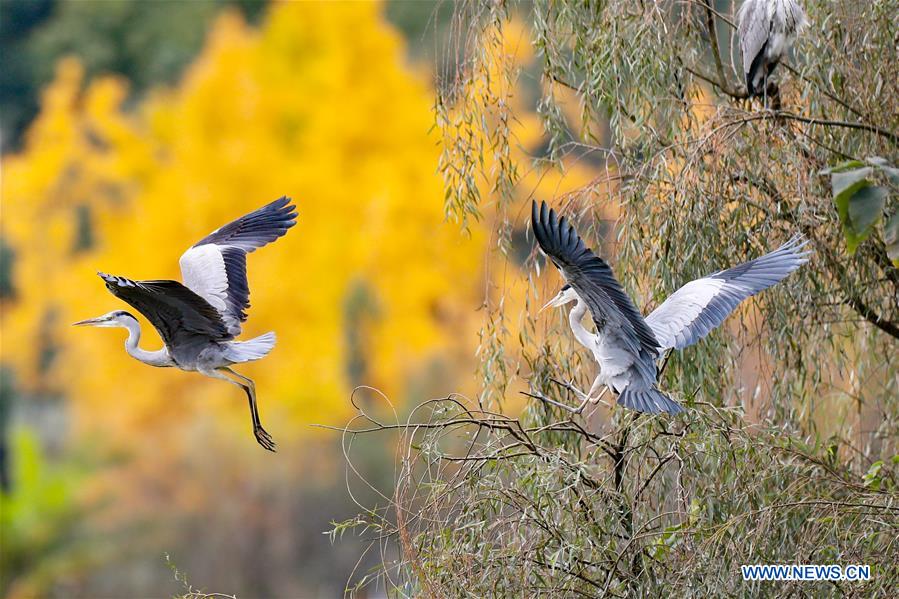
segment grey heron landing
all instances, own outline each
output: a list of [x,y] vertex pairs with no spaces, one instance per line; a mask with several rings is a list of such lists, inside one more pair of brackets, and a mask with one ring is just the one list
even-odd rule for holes
[[777,65],[788,52],[798,34],[808,24],[805,12],[796,0],[745,0],[737,13],[738,32],[748,95],[753,96],[768,96],[768,78]]
[[[780,281],[807,261],[806,242],[796,236],[776,250],[759,258],[687,283],[644,318],[616,279],[609,265],[591,251],[564,217],[560,218],[544,203],[532,203],[532,226],[538,245],[560,271],[566,282],[562,289],[543,309],[576,302],[569,314],[570,327],[577,341],[590,350],[600,370],[587,394],[577,392],[583,401],[578,408],[550,402],[579,414],[588,403],[597,403],[609,388],[618,394],[618,404],[640,412],[681,412],[683,408],[657,388],[657,361],[664,350],[685,348],[697,342],[722,323],[740,302]],[[596,331],[589,331],[581,322],[589,309]]]
[[248,397],[254,435],[258,443],[267,450],[275,451],[275,443],[260,423],[254,381],[232,370],[231,365],[260,359],[267,355],[275,345],[275,335],[271,332],[246,341],[236,341],[250,304],[246,267],[246,255],[284,235],[296,222],[297,213],[289,198],[283,197],[214,231],[187,250],[179,259],[184,284],[170,280],[137,281],[98,272],[112,293],[142,313],[157,330],[165,346],[155,351],[140,349],[141,328],[135,317],[126,311],[116,310],[99,317],[81,321],[74,324],[101,327],[120,327],[129,330],[125,346],[129,355],[146,364],[158,367],[176,367],[226,381],[243,389]]

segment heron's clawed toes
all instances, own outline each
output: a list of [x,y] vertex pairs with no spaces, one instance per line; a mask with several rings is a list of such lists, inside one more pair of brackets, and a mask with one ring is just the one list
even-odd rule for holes
[[260,426],[254,427],[254,434],[257,441],[262,447],[272,452],[276,452],[276,444],[270,435]]

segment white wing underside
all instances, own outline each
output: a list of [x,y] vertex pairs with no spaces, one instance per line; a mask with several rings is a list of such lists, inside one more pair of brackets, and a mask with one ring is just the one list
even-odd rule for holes
[[724,280],[707,278],[693,281],[685,285],[669,297],[649,315],[646,319],[656,336],[663,349],[675,348],[679,349],[690,345],[690,325],[696,321],[702,312],[726,284]]
[[776,284],[807,261],[810,252],[805,249],[806,241],[800,236],[796,236],[777,249],[759,258],[723,271],[687,283],[670,296],[645,319],[663,349],[681,349],[697,342],[723,323],[742,301]]
[[241,321],[227,310],[228,286],[228,280],[223,255],[220,247],[212,244],[189,248],[179,259],[184,285],[196,293],[221,313],[226,326],[232,335],[237,336],[241,330]]
[[[227,330],[233,337],[239,335],[249,307],[249,290],[246,269],[246,255],[274,241],[285,234],[295,224],[297,213],[286,195],[212,232],[186,251],[179,260],[185,286],[198,295],[219,312]],[[243,346],[246,354],[249,346]]]

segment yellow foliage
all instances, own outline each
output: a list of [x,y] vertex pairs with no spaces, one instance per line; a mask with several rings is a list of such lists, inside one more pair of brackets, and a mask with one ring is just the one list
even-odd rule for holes
[[[348,407],[346,308],[348,293],[356,288],[369,295],[372,308],[364,313],[366,381],[398,396],[410,374],[433,360],[458,373],[460,362],[447,347],[466,343],[472,355],[478,322],[472,309],[483,286],[482,235],[477,231],[468,239],[443,221],[441,180],[434,173],[438,150],[427,132],[432,123],[430,89],[403,69],[401,40],[381,21],[377,5],[298,3],[276,5],[260,32],[247,27],[236,14],[225,13],[215,25],[205,49],[177,89],[157,91],[132,117],[121,108],[127,91],[121,80],[103,79],[85,85],[78,62],[65,60],[44,96],[42,112],[29,133],[26,150],[5,160],[3,236],[16,249],[15,282],[19,297],[3,314],[5,360],[13,363],[27,388],[66,394],[71,399],[80,428],[129,435],[148,420],[195,410],[211,419],[209,399],[226,396],[242,428],[249,430],[239,392],[221,383],[173,371],[153,370],[128,358],[121,347],[123,331],[71,329],[70,322],[124,306],[106,291],[96,269],[140,279],[179,278],[177,260],[182,250],[218,226],[281,195],[292,195],[299,207],[299,224],[283,239],[248,258],[252,303],[246,337],[276,329],[279,343],[267,360],[243,367],[258,383],[263,417],[276,437],[286,427],[274,419],[287,416],[297,423],[343,421]],[[87,211],[94,245],[78,251],[78,210]],[[144,321],[144,347],[159,346],[155,333]],[[60,350],[47,368],[47,351]]]
[[[501,208],[524,230],[530,197],[551,199],[586,185],[593,175],[577,165],[563,172],[531,166],[529,155],[543,142],[538,117],[525,111],[508,127],[521,177],[514,202],[486,202],[483,221],[470,223],[467,233],[445,220],[443,178],[438,174],[439,134],[432,134],[434,95],[426,77],[406,66],[401,37],[385,23],[377,3],[274,3],[262,27],[250,27],[235,13],[224,12],[211,29],[205,48],[174,89],[155,89],[139,105],[124,108],[128,83],[116,77],[87,81],[77,60],[61,61],[21,153],[3,157],[1,236],[14,250],[15,297],[2,305],[3,362],[14,367],[23,397],[64,396],[77,442],[123,457],[78,488],[87,505],[112,498],[98,517],[104,530],[119,531],[164,507],[171,523],[185,513],[211,514],[221,501],[255,506],[260,487],[279,491],[261,512],[280,522],[290,514],[291,493],[302,485],[327,487],[340,470],[308,440],[309,423],[344,424],[353,386],[364,383],[378,388],[398,404],[458,392],[473,396],[478,390],[476,350],[492,311],[481,308],[501,303],[509,314],[522,314],[529,281],[489,234]],[[71,322],[128,307],[111,295],[95,273],[99,270],[136,279],[179,278],[178,258],[184,250],[214,229],[284,194],[293,197],[299,210],[298,224],[283,238],[247,258],[252,305],[243,338],[275,330],[279,343],[266,359],[237,368],[256,381],[263,424],[280,445],[278,457],[261,450],[252,438],[246,400],[235,387],[196,374],[144,366],[124,353],[124,330],[72,328]],[[524,28],[511,25],[495,50],[518,66],[535,59]],[[510,341],[507,359],[514,374],[519,322],[505,322],[501,336]],[[144,349],[157,349],[162,341],[139,314]],[[515,89],[505,89],[502,97],[521,103]]]
[[[15,282],[18,296],[3,312],[4,360],[13,364],[27,390],[64,394],[71,402],[76,429],[134,446],[134,431],[146,431],[155,440],[182,421],[184,430],[230,413],[231,425],[246,433],[240,440],[254,450],[243,398],[235,388],[191,374],[149,368],[127,357],[121,346],[124,331],[73,329],[70,322],[123,307],[94,274],[99,270],[138,279],[179,278],[178,257],[185,248],[218,226],[280,196],[289,195],[298,203],[299,223],[284,239],[248,257],[252,306],[244,338],[275,329],[279,342],[270,357],[240,368],[258,384],[263,422],[281,443],[304,434],[308,422],[344,422],[352,385],[365,382],[401,400],[414,379],[416,393],[474,392],[474,356],[482,316],[476,311],[493,288],[502,290],[508,302],[523,302],[525,286],[507,268],[480,224],[464,235],[444,219],[442,179],[435,172],[440,149],[431,134],[433,91],[404,65],[401,38],[383,22],[378,5],[367,3],[287,3],[274,5],[259,30],[247,26],[236,13],[225,12],[215,23],[204,50],[176,88],[155,90],[136,110],[125,111],[126,83],[110,77],[86,83],[75,59],[61,62],[22,152],[4,159],[2,235],[16,251]],[[585,184],[590,177],[576,168],[564,177],[523,166],[522,194],[551,197]],[[510,124],[520,160],[541,142],[537,117],[529,116]],[[502,47],[518,63],[534,59],[524,28],[511,26]],[[154,350],[161,342],[143,319],[143,346]],[[352,382],[347,371],[351,359],[360,371]]]

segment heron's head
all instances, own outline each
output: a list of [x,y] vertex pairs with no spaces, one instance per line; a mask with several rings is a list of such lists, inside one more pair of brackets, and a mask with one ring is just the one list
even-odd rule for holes
[[562,288],[558,294],[544,306],[540,309],[542,311],[550,307],[559,307],[578,299],[576,292],[572,289],[570,285],[566,284]]
[[95,318],[88,319],[73,323],[73,326],[117,327],[127,327],[126,321],[130,320],[136,320],[135,317],[126,311],[120,310],[116,310]]

